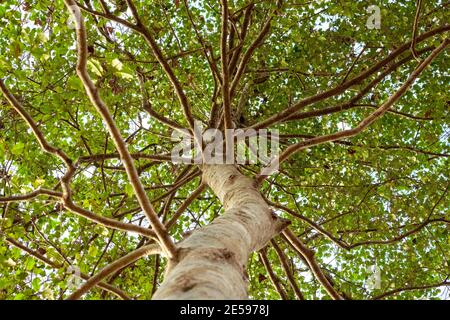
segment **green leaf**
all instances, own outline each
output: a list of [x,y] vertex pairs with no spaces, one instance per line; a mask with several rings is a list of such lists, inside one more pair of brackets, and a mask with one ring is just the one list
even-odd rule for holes
[[134,190],[132,185],[128,183],[127,185],[126,183],[124,190],[126,194],[130,197],[132,197],[134,194]]
[[32,288],[34,291],[38,291],[40,288],[40,283],[41,285],[39,278],[34,278],[32,282]]
[[98,248],[95,246],[90,246],[88,251],[88,255],[92,257],[96,257],[98,253]]
[[19,142],[17,143],[12,147],[11,152],[12,154],[17,155],[21,155],[23,151],[25,146],[23,142]]
[[26,262],[25,269],[26,267],[26,270],[30,271],[32,270],[34,266],[36,261],[35,260],[34,258],[28,258]]

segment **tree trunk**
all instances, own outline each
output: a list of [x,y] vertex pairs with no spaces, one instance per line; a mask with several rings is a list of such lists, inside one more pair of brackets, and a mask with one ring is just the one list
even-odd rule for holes
[[266,243],[285,228],[289,222],[276,216],[261,196],[255,185],[253,180],[243,175],[232,165],[203,165],[203,178],[223,204],[225,211],[223,215],[216,219],[209,225],[197,230],[177,245],[179,252],[178,262],[174,265],[169,267],[164,281],[152,299],[248,299],[247,288],[246,266],[250,253],[264,247]]

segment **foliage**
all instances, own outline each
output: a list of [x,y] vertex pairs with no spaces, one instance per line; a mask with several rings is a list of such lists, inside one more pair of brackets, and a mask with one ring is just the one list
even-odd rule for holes
[[[312,147],[295,154],[281,165],[281,170],[262,183],[261,191],[268,199],[317,223],[340,241],[350,245],[361,243],[348,251],[315,230],[306,222],[277,207],[276,212],[292,221],[291,229],[316,253],[316,259],[339,291],[354,299],[372,298],[394,289],[442,283],[450,277],[449,149],[448,51],[439,55],[390,111],[357,136]],[[0,76],[36,122],[50,144],[65,151],[71,159],[83,158],[71,182],[74,203],[96,214],[148,227],[119,158],[92,160],[91,156],[117,153],[101,118],[89,100],[76,73],[75,33],[68,25],[69,14],[62,1],[42,0],[7,1],[0,2]],[[245,52],[260,32],[266,19],[276,11],[268,34],[252,56],[232,101],[234,115],[241,113],[235,121],[239,127],[248,127],[280,112],[296,102],[336,86],[368,69],[410,40],[416,9],[414,1],[407,2],[380,0],[374,3],[381,8],[381,29],[366,29],[369,1],[289,1],[277,11],[275,1],[255,1],[246,37],[240,42],[237,34],[228,42]],[[90,275],[144,243],[143,236],[105,228],[65,210],[58,199],[42,196],[28,201],[1,203],[0,280],[0,299],[56,299],[65,297],[71,290],[69,264]],[[171,139],[172,129],[144,111],[138,73],[144,80],[144,88],[154,111],[186,127],[188,123],[172,85],[142,35],[116,22],[84,12],[87,27],[89,51],[88,69],[131,152],[152,155],[169,154],[176,142]],[[221,7],[214,2],[201,0],[183,1],[135,1],[142,21],[150,30],[184,90],[195,118],[207,125],[213,105],[222,103],[215,78],[205,57],[204,49],[220,70]],[[60,159],[43,151],[27,125],[4,98],[0,98],[0,197],[27,193],[40,188],[60,190],[59,180],[66,169]],[[358,101],[357,106],[329,114],[276,123],[272,127],[280,130],[282,148],[312,136],[320,136],[355,126],[394,93],[419,63],[410,58],[381,81]],[[175,185],[195,170],[195,166],[138,158],[135,162],[148,195],[163,221],[168,221],[188,196],[200,185],[199,174]],[[138,299],[149,299],[162,278],[166,260],[152,256],[143,258],[108,278],[110,283]],[[185,211],[169,231],[175,241],[181,240],[186,233],[209,223],[223,211],[220,203],[207,188]],[[281,238],[277,238],[300,289],[307,299],[328,299],[327,295],[300,258]],[[256,252],[248,263],[251,298],[278,300],[278,296]],[[419,21],[419,34],[445,25],[449,14],[443,1],[425,1]],[[319,110],[347,102],[377,76],[372,74],[345,91],[305,107],[301,112]],[[403,299],[435,299],[447,297],[447,289],[432,287],[426,289],[401,291],[388,297]],[[289,298],[295,298],[275,251],[270,245],[267,254],[273,269]],[[241,31],[245,10],[252,0],[228,1],[234,27]],[[7,238],[15,239],[63,267],[54,268],[6,242]],[[134,21],[125,1],[103,1],[114,15]],[[418,42],[417,49],[436,47],[448,34],[448,30]],[[370,267],[375,265],[381,270],[380,288],[369,288]],[[97,288],[92,288],[85,299],[117,298]],[[101,1],[84,0],[81,5],[102,12]],[[240,167],[250,177],[260,170],[258,164]],[[408,50],[378,72],[412,53]],[[241,97],[245,102],[244,109],[237,110]],[[192,20],[203,41],[196,36]],[[367,241],[387,242],[374,244]]]

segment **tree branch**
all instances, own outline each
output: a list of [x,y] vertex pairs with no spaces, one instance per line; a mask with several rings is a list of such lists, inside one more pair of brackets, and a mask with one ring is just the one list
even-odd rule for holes
[[379,300],[396,294],[405,291],[421,290],[446,286],[450,286],[450,281],[445,280],[439,283],[417,286],[413,286],[398,288],[384,293],[379,295],[372,298],[372,300]]
[[229,74],[234,74],[235,70],[236,69],[239,57],[241,54],[245,39],[247,35],[251,17],[254,6],[254,3],[249,3],[251,4],[247,5],[244,12],[244,16],[242,24],[241,31],[239,35],[240,41],[236,48],[234,49],[233,54],[230,60],[229,65]]
[[[146,90],[145,89],[144,81],[143,76],[139,73],[138,77],[141,89],[142,97],[143,95],[142,102],[142,106],[145,111],[151,116],[158,120],[158,121],[183,134],[185,134],[187,130],[187,129],[182,126],[175,121],[169,119],[159,114],[155,111],[154,111],[152,107]],[[192,131],[191,134],[193,134]]]
[[[227,0],[221,0],[222,13],[221,16],[221,40],[220,45],[221,55],[222,77],[222,93],[223,103],[224,125],[225,129],[233,129],[230,95],[229,80],[228,57],[227,43],[228,33],[228,19],[229,13]],[[229,141],[229,135],[226,135],[227,138],[226,145],[230,146],[233,141]]]
[[[425,60],[421,62],[418,66],[410,75],[403,85],[392,95],[375,111],[359,123],[355,128],[341,131],[331,134],[317,137],[294,144],[287,148],[280,154],[278,158],[273,159],[268,167],[274,167],[276,163],[280,164],[295,153],[306,148],[324,143],[354,136],[358,134],[374,122],[386,112],[393,104],[397,102],[410,87],[417,78],[426,67],[447,47],[450,41],[447,37]],[[260,175],[255,179],[259,184],[268,177]]]
[[206,58],[212,72],[214,78],[221,82],[222,80],[219,72],[211,52],[211,58],[208,53],[208,48],[204,40],[199,32],[197,27],[195,23],[191,12],[188,5],[187,0],[183,0],[187,13],[189,20],[192,25],[198,41],[201,44],[203,52]]
[[5,97],[12,107],[25,121],[28,125],[32,131],[42,149],[46,152],[55,155],[61,159],[65,163],[67,167],[73,166],[72,160],[68,157],[66,153],[60,149],[55,147],[48,143],[43,134],[28,112],[25,109],[19,101],[9,91],[5,85],[2,78],[0,81],[0,89]]
[[35,198],[39,196],[40,195],[46,195],[50,197],[57,198],[61,198],[63,193],[55,191],[48,189],[40,188],[26,194],[18,195],[13,195],[5,197],[0,197],[0,203],[4,203],[20,201],[27,201]]
[[305,246],[295,235],[288,227],[282,233],[287,239],[289,244],[293,246],[302,256],[304,260],[307,264],[313,273],[315,277],[324,288],[330,296],[335,300],[342,300],[344,299],[336,290],[329,281],[316,261],[314,257],[314,252]]
[[75,1],[76,5],[82,10],[92,15],[98,16],[114,21],[123,25],[133,30],[138,30],[136,25],[133,24],[127,21],[108,12],[104,12],[104,13],[98,11],[92,10],[92,9],[82,5],[82,4],[77,1]]
[[106,277],[111,274],[129,265],[139,259],[145,256],[153,254],[159,254],[160,250],[159,246],[155,244],[150,244],[141,247],[118,259],[100,270],[95,276],[91,277],[81,286],[74,292],[65,299],[70,300],[75,300],[80,298],[93,287]]
[[43,150],[51,154],[58,156],[67,165],[67,171],[64,177],[61,179],[65,192],[61,193],[51,190],[41,188],[25,195],[13,196],[0,198],[0,202],[7,202],[27,200],[34,198],[39,195],[46,195],[61,198],[66,208],[72,212],[89,220],[100,224],[106,227],[110,227],[115,229],[134,232],[152,238],[156,237],[154,231],[131,224],[125,223],[101,216],[96,215],[74,204],[70,198],[70,190],[69,183],[71,178],[75,172],[76,166],[66,153],[60,149],[56,148],[49,144],[35,122],[29,114],[23,107],[19,101],[12,95],[6,87],[0,78],[0,87],[2,92],[12,106],[22,117],[31,129]]
[[[48,265],[56,269],[64,268],[64,265],[57,264],[40,253],[36,251],[31,249],[19,242],[11,238],[6,238],[5,241],[15,247],[22,250],[27,253],[31,256]],[[124,300],[132,300],[126,293],[119,289],[111,285],[104,282],[97,282],[96,286],[104,290],[114,294],[120,298]],[[90,277],[84,273],[76,274],[75,275],[83,279],[87,279]]]
[[[93,82],[90,77],[87,70],[87,61],[88,55],[86,30],[83,19],[74,0],[65,0],[66,5],[76,21],[77,48],[78,50],[77,73],[82,82],[88,96],[91,102],[96,108],[98,112],[102,117],[106,125],[114,143],[119,153],[129,179],[139,203],[156,234],[164,251],[171,260],[177,257],[177,251],[175,246],[153,208],[141,182],[133,160],[121,135],[106,105],[101,98],[98,89]],[[63,190],[66,195],[69,190]]]
[[295,211],[288,208],[279,204],[273,202],[266,198],[267,203],[271,206],[280,209],[301,220],[305,222],[309,225],[315,230],[324,236],[329,239],[340,247],[344,249],[349,249],[349,248],[348,244],[347,244],[333,236],[332,234],[321,227],[321,226],[310,219],[306,217],[295,212]]
[[184,212],[194,200],[198,198],[199,195],[203,192],[207,185],[203,183],[201,183],[199,187],[193,191],[180,207],[176,211],[171,218],[165,225],[167,229],[168,230],[176,223],[178,219]]
[[411,45],[411,51],[414,58],[418,61],[420,61],[420,58],[416,50],[416,45],[417,39],[416,41],[417,36],[418,26],[422,4],[422,0],[416,0],[416,12],[413,24],[412,40]]
[[241,62],[240,62],[235,75],[231,83],[230,93],[231,99],[234,95],[241,78],[244,73],[247,66],[255,50],[262,45],[264,40],[265,36],[269,33],[272,19],[276,15],[282,4],[281,0],[277,1],[277,9],[272,13],[271,13],[269,17],[265,22],[260,32],[256,38],[251,44],[247,50],[242,58]]
[[[362,89],[358,94],[351,98],[348,102],[331,107],[315,110],[294,113],[286,118],[283,122],[295,120],[305,119],[314,117],[326,115],[351,109],[351,108],[358,107],[356,103],[358,101],[366,95],[369,91],[380,83],[383,79],[394,71],[399,67],[411,60],[413,57],[411,54],[397,62],[390,65],[378,76]],[[434,47],[429,47],[420,51],[420,53],[431,51]],[[396,112],[394,111],[387,111],[390,112]]]
[[266,251],[268,249],[264,248],[259,251],[259,254],[260,258],[267,272],[272,283],[282,299],[283,300],[288,300],[288,299],[287,295],[278,278],[275,274],[272,268],[268,259]]
[[305,299],[297,284],[293,274],[289,266],[288,261],[286,256],[282,250],[278,245],[274,239],[272,239],[271,242],[272,245],[275,250],[280,262],[283,269],[287,277],[288,281],[296,296],[298,300],[305,300]]
[[131,0],[126,0],[129,7],[136,22],[137,27],[135,30],[139,32],[144,38],[147,43],[151,49],[157,60],[165,72],[173,86],[184,112],[186,118],[188,123],[191,130],[194,131],[194,118],[191,111],[191,107],[188,100],[186,95],[178,79],[170,66],[164,56],[161,50],[149,30],[142,22],[139,16],[137,9]]
[[[286,119],[300,109],[309,105],[339,94],[345,91],[349,88],[359,83],[372,75],[388,64],[404,52],[410,48],[411,42],[407,42],[392,52],[385,58],[368,69],[363,71],[357,76],[333,88],[301,100],[293,105],[274,115],[262,121],[251,126],[251,128],[256,129],[264,128],[282,121]],[[450,25],[446,25],[427,32],[417,37],[417,43],[425,40],[437,34],[445,33],[450,29]]]

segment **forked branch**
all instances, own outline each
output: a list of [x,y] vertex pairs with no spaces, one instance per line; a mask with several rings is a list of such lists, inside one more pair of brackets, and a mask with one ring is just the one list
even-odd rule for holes
[[[268,167],[275,167],[276,162],[280,164],[294,154],[309,147],[325,143],[355,136],[364,130],[384,114],[401,98],[427,66],[447,47],[450,41],[447,37],[426,59],[421,62],[399,89],[384,102],[380,107],[367,117],[360,122],[355,128],[341,131],[327,135],[317,137],[296,143],[285,149],[277,158],[273,159]],[[260,175],[256,179],[258,183],[261,183],[267,176]]]

